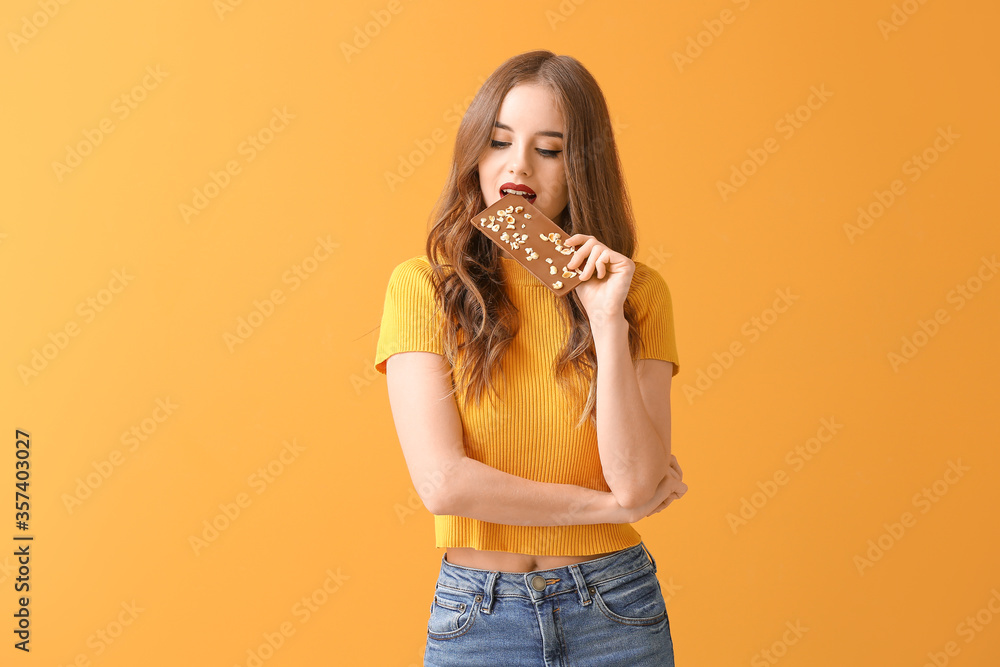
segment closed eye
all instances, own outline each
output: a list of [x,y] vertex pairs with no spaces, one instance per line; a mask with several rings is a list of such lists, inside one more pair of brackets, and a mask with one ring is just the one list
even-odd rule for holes
[[[540,149],[536,149],[543,157],[554,158],[558,156],[563,151],[559,150]],[[502,142],[495,140],[491,140],[491,148],[502,148],[510,145],[510,142]]]

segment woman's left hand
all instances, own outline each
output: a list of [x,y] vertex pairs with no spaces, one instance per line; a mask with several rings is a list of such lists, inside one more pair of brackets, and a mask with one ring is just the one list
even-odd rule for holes
[[633,260],[601,243],[593,235],[575,234],[563,241],[563,245],[577,248],[566,265],[569,270],[582,269],[581,277],[583,281],[575,289],[593,326],[603,324],[624,316],[624,305],[635,269]]

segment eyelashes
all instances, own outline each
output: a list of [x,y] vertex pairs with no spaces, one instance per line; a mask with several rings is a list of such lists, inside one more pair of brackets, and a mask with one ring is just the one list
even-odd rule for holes
[[[544,157],[551,158],[557,157],[562,151],[560,150],[537,149],[540,154]],[[508,142],[502,142],[495,140],[491,140],[491,148],[502,148],[511,144]]]

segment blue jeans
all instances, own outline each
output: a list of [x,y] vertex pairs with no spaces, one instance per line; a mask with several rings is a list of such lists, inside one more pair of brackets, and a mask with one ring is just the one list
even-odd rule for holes
[[424,661],[425,667],[496,665],[534,667],[674,667],[674,657],[667,610],[657,577],[655,561],[642,542],[607,556],[558,568],[522,573],[482,570],[449,563],[444,555],[431,604]]

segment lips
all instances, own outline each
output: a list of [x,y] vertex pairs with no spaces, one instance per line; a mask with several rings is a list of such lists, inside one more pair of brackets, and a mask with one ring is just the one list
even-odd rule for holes
[[518,184],[511,182],[507,182],[500,187],[499,194],[502,197],[509,193],[503,191],[512,190],[527,193],[523,195],[529,203],[533,203],[537,196],[537,194],[529,187],[523,184]]

